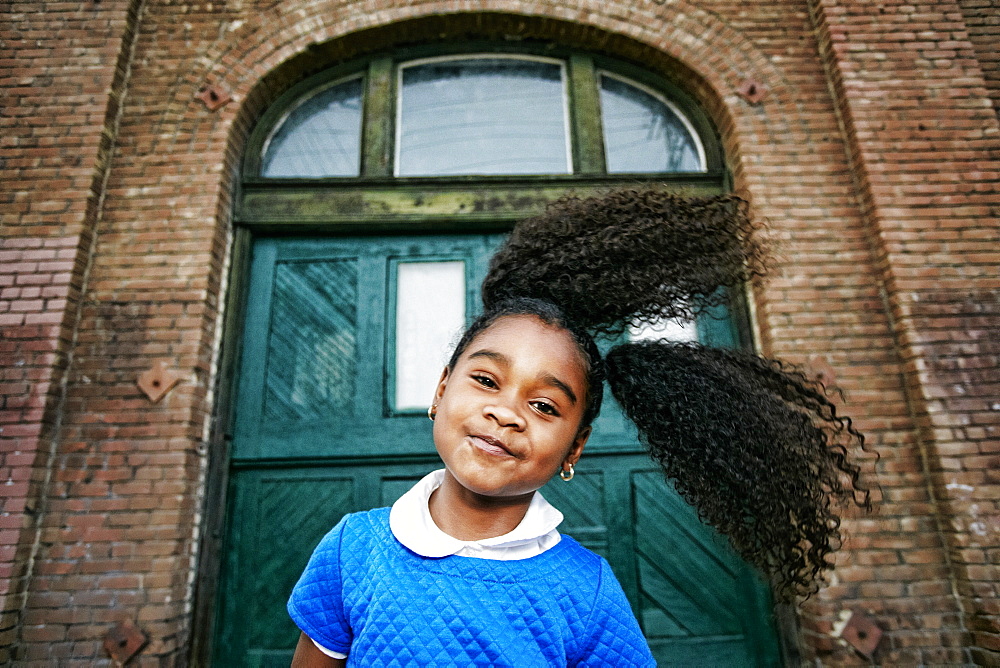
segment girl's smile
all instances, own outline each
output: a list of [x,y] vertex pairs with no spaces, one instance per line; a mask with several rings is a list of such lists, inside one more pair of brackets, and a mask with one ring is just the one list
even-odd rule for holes
[[589,427],[580,430],[587,390],[582,356],[570,334],[531,315],[505,316],[477,336],[458,359],[453,368],[444,371],[436,393],[437,412],[434,428],[435,445],[447,468],[443,490],[456,482],[464,494],[480,497],[529,502],[531,494],[549,481],[560,469],[576,463],[589,434]]
[[472,445],[490,454],[501,457],[509,457],[515,455],[500,440],[487,435],[479,434],[468,437],[471,441]]

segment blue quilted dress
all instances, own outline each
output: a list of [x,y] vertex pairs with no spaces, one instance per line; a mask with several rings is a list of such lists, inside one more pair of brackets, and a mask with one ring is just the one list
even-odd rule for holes
[[348,654],[348,666],[656,666],[624,594],[606,561],[565,535],[558,544],[539,555],[524,560],[502,561],[456,556],[429,559],[413,553],[395,539],[389,527],[389,508],[348,515],[320,542],[287,603],[290,615],[307,636],[330,650]]

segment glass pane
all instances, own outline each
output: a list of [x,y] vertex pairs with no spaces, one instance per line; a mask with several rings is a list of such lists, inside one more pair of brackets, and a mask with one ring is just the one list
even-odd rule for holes
[[684,342],[693,342],[698,340],[698,333],[696,322],[692,320],[662,320],[653,324],[644,324],[639,327],[633,327],[629,329],[629,338],[633,341],[656,340],[665,339],[669,341]]
[[398,264],[396,307],[396,369],[395,408],[399,410],[426,409],[431,403],[436,384],[447,361],[456,337],[461,331],[465,323],[466,290],[465,283],[465,263],[461,261],[407,262]]
[[705,171],[703,153],[692,128],[679,112],[663,99],[622,80],[602,74],[600,95],[605,142],[607,168],[609,173],[681,172]]
[[265,386],[264,419],[281,421],[326,419],[351,414],[355,387],[357,275],[356,262],[352,259],[309,263],[283,263],[276,266]]
[[570,173],[570,165],[565,90],[562,64],[504,58],[475,58],[471,59],[438,61],[404,67],[401,76],[399,135],[397,142],[397,174],[401,176]]
[[360,161],[361,108],[362,84],[360,79],[355,79],[322,90],[304,101],[292,110],[273,133],[265,147],[260,175],[267,177],[295,177],[312,178],[359,175]]

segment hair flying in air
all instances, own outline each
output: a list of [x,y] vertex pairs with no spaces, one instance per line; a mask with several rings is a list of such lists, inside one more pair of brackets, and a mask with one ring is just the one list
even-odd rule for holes
[[656,190],[620,190],[594,199],[564,198],[548,208],[544,214],[520,222],[492,260],[482,289],[486,309],[509,297],[533,297],[556,304],[576,324],[594,333],[619,333],[629,326],[671,318],[689,318],[723,299],[717,288],[737,286],[765,273],[769,257],[758,225],[749,216],[746,201],[732,195],[703,198],[686,198]]
[[506,315],[532,314],[571,333],[580,350],[590,387],[582,427],[588,425],[600,411],[604,380],[666,476],[704,521],[726,536],[739,555],[771,576],[777,594],[786,599],[816,591],[840,541],[840,506],[851,503],[870,508],[870,494],[852,457],[865,441],[848,418],[840,416],[822,387],[788,365],[746,352],[662,341],[625,343],[612,348],[603,360],[592,336],[621,334],[633,325],[694,316],[726,298],[720,288],[735,287],[766,274],[770,260],[761,225],[751,220],[746,202],[733,195],[691,199],[653,189],[630,189],[590,198],[566,197],[552,204],[540,215],[520,222],[492,260],[483,287],[484,313],[471,325],[456,348],[452,364],[476,335]]
[[623,411],[637,425],[641,440],[682,497],[694,506],[702,520],[721,532],[746,560],[772,575],[777,595],[785,599],[814,592],[829,566],[827,556],[840,546],[838,505],[854,502],[870,508],[869,491],[860,485],[860,467],[850,461],[849,450],[865,442],[848,417],[840,417],[821,387],[777,361],[741,352],[686,343],[639,342],[615,347],[606,359],[609,386]]

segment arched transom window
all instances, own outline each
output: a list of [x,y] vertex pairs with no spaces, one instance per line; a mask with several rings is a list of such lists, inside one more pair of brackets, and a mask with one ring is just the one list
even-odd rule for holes
[[242,196],[237,209],[238,222],[250,226],[322,228],[329,224],[357,226],[482,225],[502,228],[571,189],[581,192],[650,180],[694,194],[716,193],[726,188],[726,176],[714,129],[692,101],[671,83],[634,66],[578,52],[553,53],[551,49],[506,50],[386,57],[335,67],[292,88],[264,116],[254,132],[245,161]]
[[[398,64],[393,81],[397,101],[393,133],[392,174],[401,177],[571,174],[581,171],[579,161],[574,169],[574,155],[592,147],[573,146],[571,96],[565,60],[498,54],[474,54],[415,60]],[[598,91],[602,139],[602,147],[607,174],[646,173],[704,173],[707,169],[704,145],[692,123],[675,104],[656,91],[622,75],[597,70],[594,82]],[[309,92],[291,106],[265,139],[259,175],[269,178],[361,177],[364,82],[361,75],[351,75]]]
[[[237,218],[243,232],[309,232],[342,234],[424,231],[499,232],[567,192],[585,194],[624,185],[653,182],[691,194],[716,194],[727,186],[716,134],[696,104],[669,82],[637,67],[582,52],[510,48],[447,53],[411,52],[340,65],[297,84],[275,103],[256,126],[246,155]],[[733,345],[738,341],[731,327],[708,317],[699,323],[668,323],[663,328],[633,332],[635,337],[664,336]],[[397,381],[436,375],[436,358],[422,372],[396,369]],[[403,388],[397,392],[400,407],[414,402]],[[452,303],[434,303],[434,313],[451,313]],[[447,347],[450,328],[441,326],[442,346]],[[433,331],[432,322],[413,330]]]

